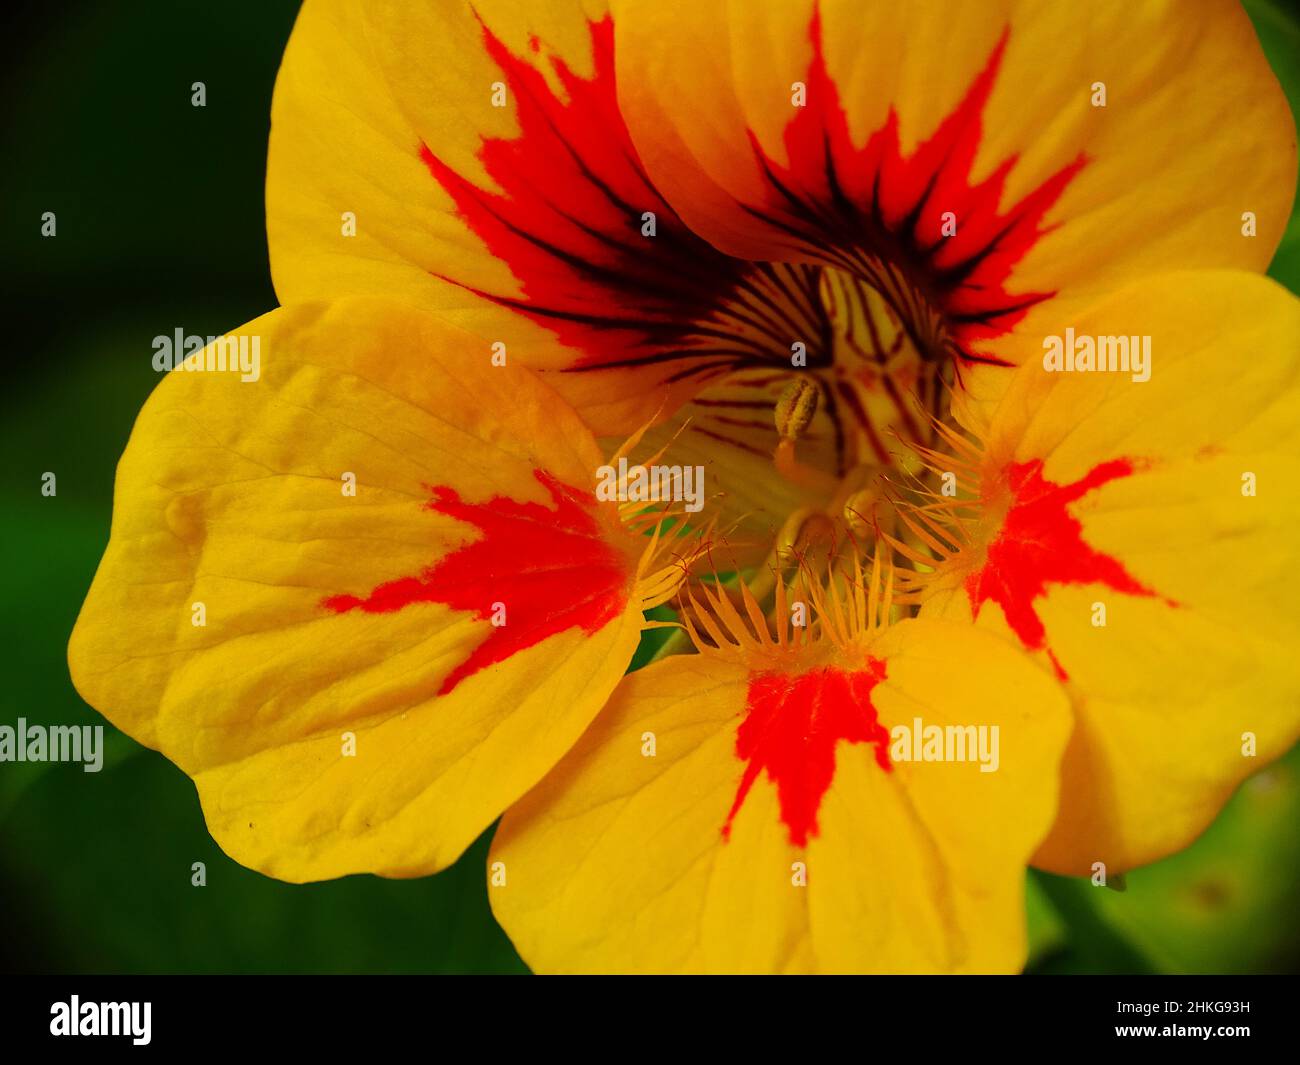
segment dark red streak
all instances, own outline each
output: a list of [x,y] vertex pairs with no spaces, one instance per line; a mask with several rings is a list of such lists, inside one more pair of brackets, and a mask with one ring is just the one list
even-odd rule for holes
[[591,635],[619,616],[628,603],[631,563],[602,536],[594,497],[560,482],[545,471],[535,469],[534,476],[548,490],[555,507],[497,496],[477,505],[462,501],[456,491],[446,486],[431,487],[432,498],[424,507],[479,528],[483,536],[454,550],[418,576],[400,578],[380,585],[363,598],[344,594],[327,597],[321,605],[335,612],[393,613],[415,603],[440,603],[485,621],[494,618],[496,602],[506,606],[505,625],[491,627],[473,652],[445,678],[438,694],[445,695],[467,677],[563,631],[577,627]]
[[[590,25],[594,69],[590,78],[579,77],[562,58],[550,56],[550,65],[563,90],[563,98],[552,91],[538,66],[512,52],[484,25],[484,48],[501,70],[520,129],[518,137],[484,139],[478,156],[500,193],[477,188],[422,144],[419,154],[434,178],[451,197],[462,219],[521,282],[522,298],[475,291],[540,321],[564,343],[585,353],[576,368],[641,365],[690,357],[709,347],[693,329],[723,303],[749,265],[720,253],[690,231],[652,185],[641,164],[616,101],[613,21],[608,15]],[[655,236],[642,236],[643,213],[655,214]]]
[[799,674],[763,673],[750,677],[745,717],[737,732],[735,755],[746,764],[740,784],[722,832],[729,839],[731,824],[761,770],[776,787],[782,821],[787,827],[791,844],[803,848],[818,833],[817,816],[823,798],[835,776],[837,748],[841,742],[873,744],[875,760],[882,770],[893,771],[888,756],[889,733],[879,721],[871,700],[872,691],[886,676],[885,661],[868,656],[863,670],[848,672],[829,666]]
[[[947,322],[947,331],[964,357],[972,361],[1001,361],[975,352],[971,344],[1008,332],[1034,305],[1053,296],[1053,292],[1009,292],[1006,287],[1014,267],[1046,231],[1042,219],[1087,160],[1082,154],[1005,210],[998,209],[1005,181],[1019,156],[1006,157],[982,182],[972,182],[971,172],[982,137],[983,112],[998,75],[1009,32],[1005,31],[958,105],[908,157],[902,154],[897,110],[891,109],[885,122],[859,149],[852,143],[847,115],[825,62],[819,9],[809,29],[814,55],[806,76],[807,100],[787,126],[782,141],[791,164],[783,166],[767,155],[751,132],[754,155],[773,192],[767,203],[751,212],[812,250],[836,251],[831,261],[852,271],[856,260],[868,271],[872,258],[897,265]],[[941,225],[946,211],[956,215],[957,234],[945,238]]]
[[985,565],[965,580],[973,617],[977,618],[984,603],[991,600],[1001,607],[1008,624],[1028,650],[1046,650],[1060,679],[1069,677],[1047,644],[1044,626],[1034,607],[1034,602],[1046,594],[1049,585],[1085,585],[1098,584],[1130,596],[1152,596],[1156,594],[1132,577],[1116,559],[1095,550],[1082,540],[1082,525],[1066,508],[1091,491],[1134,472],[1133,462],[1123,458],[1099,464],[1081,479],[1063,486],[1044,479],[1042,459],[1008,465],[1004,471],[1005,484],[1014,497],[998,535],[988,547]]

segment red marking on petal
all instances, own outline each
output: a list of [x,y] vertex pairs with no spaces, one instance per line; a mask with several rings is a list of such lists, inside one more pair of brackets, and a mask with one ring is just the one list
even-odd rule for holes
[[1069,677],[1047,644],[1045,628],[1034,607],[1034,601],[1046,594],[1049,584],[1072,585],[1099,584],[1128,595],[1147,597],[1157,594],[1134,579],[1116,559],[1095,550],[1082,540],[1082,525],[1066,507],[1100,486],[1134,473],[1134,464],[1126,458],[1100,463],[1079,480],[1063,486],[1043,479],[1043,460],[1036,459],[1029,462],[1008,464],[1002,475],[1014,498],[996,538],[989,546],[983,568],[967,577],[966,587],[975,619],[984,603],[991,600],[1000,605],[1010,627],[1029,650],[1046,650],[1060,679]]
[[[477,188],[422,144],[419,153],[431,174],[451,197],[464,221],[519,280],[524,297],[516,299],[478,292],[540,321],[565,344],[586,353],[577,366],[630,365],[683,357],[678,348],[692,346],[693,323],[708,317],[748,265],[724,255],[691,232],[648,180],[616,101],[613,21],[608,15],[590,25],[594,69],[590,78],[579,77],[561,57],[548,60],[566,98],[555,95],[538,66],[514,54],[484,24],[483,45],[504,76],[520,129],[518,137],[484,139],[478,156],[500,193]],[[655,236],[641,236],[644,212],[655,214]]]
[[[767,208],[753,213],[805,243],[861,252],[899,266],[946,320],[950,336],[968,359],[975,359],[970,343],[1004,334],[1036,304],[1053,296],[1054,292],[1012,293],[1006,289],[1013,268],[1045,231],[1042,219],[1086,161],[1082,154],[1006,210],[999,210],[1004,183],[1018,156],[1006,157],[983,182],[973,182],[971,172],[982,137],[983,112],[999,71],[1009,31],[1005,31],[959,104],[909,156],[902,155],[897,111],[892,107],[885,122],[859,149],[853,145],[839,91],[825,66],[820,11],[815,9],[810,29],[813,57],[806,79],[807,99],[782,135],[790,166],[781,166],[764,152],[751,131],[751,142],[761,169],[774,191]],[[958,230],[951,238],[942,236],[943,213],[954,212]]]
[[471,654],[446,677],[437,694],[446,695],[468,676],[563,631],[577,627],[591,635],[619,616],[628,602],[631,573],[629,562],[602,534],[594,496],[566,485],[541,469],[533,474],[549,493],[555,507],[496,496],[483,503],[466,503],[448,486],[433,487],[426,508],[478,527],[483,536],[454,550],[417,577],[405,577],[381,584],[366,596],[337,595],[326,598],[321,605],[335,612],[391,613],[414,603],[441,603],[486,621],[493,617],[496,603],[506,606],[506,624],[492,628]]
[[810,836],[818,835],[817,816],[822,800],[834,777],[839,742],[873,744],[876,762],[884,771],[893,771],[888,755],[889,733],[879,721],[870,697],[873,690],[886,676],[886,662],[868,656],[865,669],[849,672],[827,666],[800,674],[764,673],[751,676],[747,697],[746,715],[738,729],[735,754],[747,764],[722,833],[729,838],[731,825],[761,770],[776,787],[781,814],[793,846],[805,847]]

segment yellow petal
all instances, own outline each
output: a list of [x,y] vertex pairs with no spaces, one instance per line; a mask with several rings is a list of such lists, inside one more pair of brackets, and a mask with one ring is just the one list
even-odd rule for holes
[[275,286],[282,302],[363,293],[386,294],[444,312],[475,332],[504,344],[511,360],[551,373],[549,379],[601,433],[626,434],[697,389],[699,379],[754,353],[753,324],[713,321],[718,308],[733,293],[748,265],[724,256],[687,229],[645,176],[616,103],[612,24],[601,3],[488,1],[474,4],[305,4],[287,49],[274,96],[267,183],[268,234]]
[[[1054,809],[1057,763],[1068,728],[1064,698],[1022,655],[996,640],[955,625],[906,621],[872,637],[860,657],[756,671],[744,662],[707,655],[668,658],[628,677],[580,743],[548,777],[507,813],[494,841],[491,898],[495,912],[524,958],[538,971],[762,972],[817,971],[1011,971],[1024,961],[1023,870]],[[973,725],[999,729],[997,770],[982,773],[979,761],[904,761],[888,734],[919,719],[926,726]]]
[[[1216,0],[1199,5],[1194,19],[1179,4],[1106,0],[1081,6],[1007,0],[921,5],[829,0],[753,5],[628,3],[615,3],[620,99],[631,134],[652,179],[691,227],[733,256],[826,262],[901,290],[899,310],[917,293],[943,314],[949,336],[966,356],[1005,359],[996,340],[1014,329],[1032,337],[1112,287],[1155,270],[1199,266],[1266,267],[1289,217],[1296,178],[1295,134],[1287,104],[1240,4]],[[1001,388],[1007,374],[975,372],[973,388]]]
[[524,368],[495,366],[481,341],[401,304],[365,299],[277,310],[231,335],[258,357],[255,375],[180,368],[164,378],[139,417],[118,471],[111,539],[73,634],[68,660],[81,695],[123,730],[167,755],[195,780],[213,837],[237,861],[286,880],[305,881],[364,871],[396,876],[423,875],[446,865],[567,750],[616,685],[636,646],[642,614],[635,587],[639,542],[622,528],[615,504],[598,504],[591,492],[601,454],[574,412]]
[[[1077,723],[1065,761],[1061,813],[1036,862],[1056,872],[1087,873],[1097,861],[1116,871],[1154,860],[1186,845],[1207,825],[1240,781],[1300,739],[1300,667],[1293,651],[1300,637],[1300,577],[1294,549],[1300,505],[1300,302],[1271,281],[1244,273],[1205,271],[1165,275],[1116,294],[1072,321],[1075,338],[1124,337],[1134,351],[1145,335],[1150,344],[1149,381],[1135,381],[1134,372],[1046,371],[1044,343],[1025,343],[1016,354],[1024,364],[987,430],[980,486],[991,514],[966,549],[941,569],[927,615],[971,618],[1046,656],[1067,679]],[[1034,486],[1029,501],[1009,483]]]

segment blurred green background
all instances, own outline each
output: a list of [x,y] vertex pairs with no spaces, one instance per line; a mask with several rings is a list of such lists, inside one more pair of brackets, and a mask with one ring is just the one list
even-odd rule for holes
[[[263,224],[262,187],[273,78],[297,8],[295,0],[111,2],[19,5],[9,12],[9,62],[0,68],[4,99],[0,207],[4,215],[3,288],[12,327],[0,425],[0,579],[2,583],[0,723],[102,724],[73,691],[66,673],[65,644],[108,535],[114,467],[141,403],[159,379],[150,366],[152,337],[182,325],[189,334],[216,335],[274,306]],[[299,888],[272,881],[230,862],[208,837],[192,783],[168,761],[107,727],[105,768],[95,775],[69,764],[0,764],[0,947],[5,971],[60,972],[526,972],[488,908],[484,878],[486,835],[450,871],[410,882],[358,877]],[[1300,750],[1248,781],[1211,829],[1185,853],[1129,875],[1123,891],[1040,874],[1030,875],[1031,965],[1035,972],[1262,972],[1300,969]],[[1247,5],[1275,70],[1300,114],[1300,20],[1295,3],[1255,0]],[[1300,292],[1300,217],[1294,216],[1271,273]],[[44,211],[57,214],[57,239],[39,236]],[[58,496],[39,494],[44,471],[58,474]],[[207,887],[191,887],[191,863],[207,865]],[[190,106],[194,81],[207,84],[207,107]]]

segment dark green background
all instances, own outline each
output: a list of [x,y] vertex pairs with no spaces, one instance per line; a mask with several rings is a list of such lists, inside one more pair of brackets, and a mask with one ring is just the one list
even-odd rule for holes
[[[263,223],[262,189],[271,86],[297,4],[289,1],[113,3],[20,6],[9,19],[0,177],[7,359],[0,424],[0,563],[4,592],[0,723],[94,724],[103,721],[76,696],[66,675],[65,644],[108,534],[113,471],[137,411],[158,379],[150,366],[152,337],[181,325],[189,333],[214,336],[273,307]],[[272,881],[225,859],[205,830],[193,785],[178,769],[109,727],[104,771],[87,775],[77,765],[0,764],[0,944],[6,970],[63,972],[155,972],[526,971],[488,910],[484,880],[485,836],[451,870],[419,881],[388,881],[366,876],[298,888]],[[1030,881],[1033,971],[1290,971],[1300,962],[1300,751],[1248,782],[1204,838],[1179,856],[1129,875],[1124,892],[1034,873]],[[1293,7],[1268,0],[1247,5],[1295,110],[1300,112],[1300,31]],[[1294,217],[1272,273],[1300,291],[1300,223]],[[57,212],[58,238],[40,238],[40,215]],[[207,107],[190,106],[193,81],[207,83]],[[39,494],[45,470],[59,477],[56,498]],[[207,887],[189,884],[194,861],[207,863]]]

